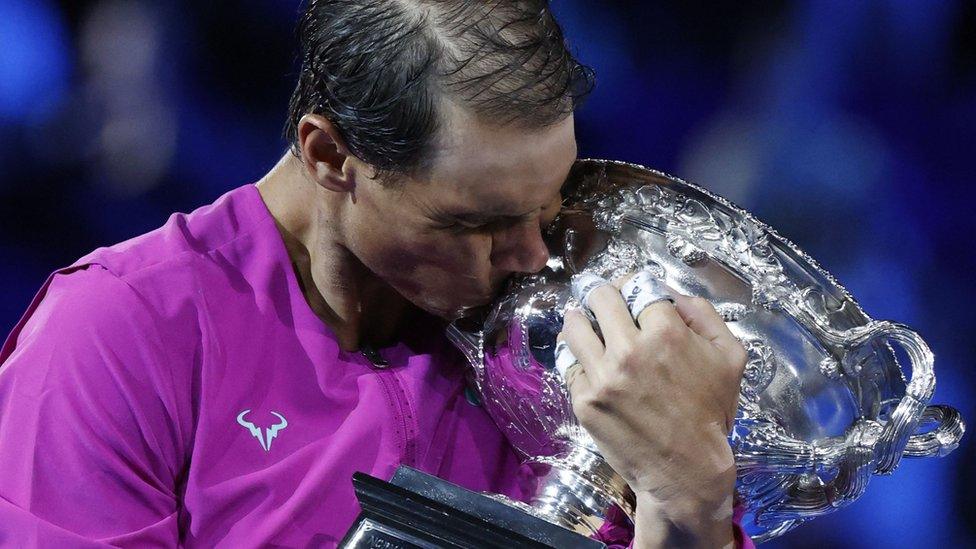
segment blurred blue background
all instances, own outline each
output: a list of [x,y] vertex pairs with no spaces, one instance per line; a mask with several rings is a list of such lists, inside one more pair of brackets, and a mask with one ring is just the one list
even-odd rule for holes
[[[756,213],[831,270],[873,317],[905,322],[923,334],[937,355],[938,386],[935,401],[955,405],[973,422],[976,354],[976,255],[970,246],[976,234],[973,161],[976,156],[976,2],[927,0],[852,1],[620,2],[557,0],[554,4],[574,49],[598,74],[598,87],[577,117],[581,156],[620,159],[649,165],[699,183]],[[280,133],[295,75],[293,30],[298,4],[293,0],[146,1],[92,0],[0,0],[0,298],[0,333],[8,333],[48,273],[92,250],[156,228],[174,211],[188,211],[264,174],[286,149]],[[905,461],[892,477],[874,478],[865,496],[848,508],[804,526],[765,547],[894,547],[973,546],[976,542],[976,457],[969,436],[955,453],[942,460]]]

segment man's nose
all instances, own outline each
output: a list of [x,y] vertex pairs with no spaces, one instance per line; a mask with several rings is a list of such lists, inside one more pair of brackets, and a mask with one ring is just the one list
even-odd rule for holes
[[543,269],[549,260],[549,251],[543,239],[539,218],[523,221],[499,231],[493,235],[492,254],[491,259],[492,263],[497,269],[509,272],[526,273],[534,273]]

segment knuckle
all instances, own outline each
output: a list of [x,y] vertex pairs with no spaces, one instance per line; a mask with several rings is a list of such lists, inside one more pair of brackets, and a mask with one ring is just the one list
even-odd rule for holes
[[745,373],[748,360],[748,355],[744,349],[734,348],[730,353],[726,353],[723,360],[724,364],[722,369],[726,378],[730,384],[734,384],[737,387],[741,383]]
[[571,327],[579,321],[579,315],[575,310],[570,310],[566,312],[563,318],[563,328],[560,334],[564,335]]
[[636,275],[633,273],[627,273],[629,274],[622,275],[615,278],[611,281],[611,285],[619,291],[629,280]]
[[606,368],[610,372],[624,376],[637,375],[652,366],[655,354],[652,350],[653,347],[645,344],[641,341],[632,341],[617,347],[613,354],[613,366]]
[[570,394],[573,399],[581,398],[581,387],[577,381],[581,373],[579,372],[580,366],[575,365],[566,370],[566,386]]
[[592,404],[598,408],[601,409],[618,400],[627,392],[626,384],[618,381],[611,381],[602,384],[596,391]]
[[579,310],[573,310],[566,314],[563,320],[562,330],[560,333],[562,337],[566,338],[570,337],[572,333],[576,332],[577,333],[586,328],[589,327],[589,321]]
[[734,369],[740,377],[744,372],[749,359],[749,355],[746,349],[738,342],[733,347],[732,355],[731,358]]
[[620,292],[610,284],[604,284],[593,290],[590,295],[588,300],[592,302],[595,300],[603,302],[612,298]]
[[570,395],[571,400],[575,408],[576,401],[582,398],[579,388],[578,384],[575,383],[573,379],[567,379],[566,386]]
[[667,346],[677,346],[683,343],[686,339],[688,335],[688,329],[684,326],[680,326],[675,322],[670,322],[657,327],[653,332],[652,337],[660,344]]
[[594,404],[593,399],[587,395],[574,396],[571,402],[574,414],[581,425],[585,427],[591,424],[594,420],[597,408]]
[[627,385],[622,378],[605,381],[598,386],[590,388],[585,394],[573,395],[572,403],[573,411],[581,423],[585,425],[598,420],[600,416],[613,408],[615,402],[618,402],[627,390]]
[[652,365],[649,358],[651,353],[644,351],[635,351],[625,356],[621,361],[619,371],[628,375],[638,375],[642,372],[647,371]]
[[631,340],[627,340],[615,344],[612,349],[607,349],[609,351],[619,364],[626,364],[633,360],[635,356],[639,354],[639,351],[635,342]]

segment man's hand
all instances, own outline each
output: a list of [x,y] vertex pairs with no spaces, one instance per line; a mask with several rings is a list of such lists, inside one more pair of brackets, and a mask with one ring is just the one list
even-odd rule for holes
[[626,480],[637,496],[636,548],[666,545],[718,547],[732,544],[732,496],[735,479],[734,459],[727,438],[736,412],[739,387],[748,355],[707,300],[671,292],[676,302],[660,301],[645,308],[635,323],[619,290],[624,280],[595,289],[586,300],[600,326],[603,342],[579,310],[568,311],[561,336],[582,365],[569,370],[568,383],[575,414],[596,442],[609,464]]

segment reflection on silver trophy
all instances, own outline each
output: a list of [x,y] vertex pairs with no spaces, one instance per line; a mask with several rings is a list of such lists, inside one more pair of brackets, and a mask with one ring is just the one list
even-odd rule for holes
[[736,502],[744,511],[743,526],[757,543],[779,536],[806,521],[849,504],[863,493],[872,475],[892,473],[902,457],[944,456],[957,446],[965,428],[958,411],[948,406],[928,405],[934,391],[933,355],[919,335],[900,323],[872,320],[831,275],[793,244],[743,210],[701,188],[650,169],[613,161],[579,161],[565,184],[563,211],[547,231],[551,257],[543,272],[515,280],[482,320],[469,324],[461,320],[450,327],[450,336],[471,362],[474,379],[489,414],[541,477],[538,490],[530,503],[509,502],[537,516],[590,536],[614,510],[634,518],[634,494],[601,456],[594,442],[576,421],[556,358],[556,339],[566,307],[574,304],[571,277],[586,272],[608,279],[642,271],[682,293],[708,298],[749,353],[735,425],[728,439],[737,461]]

